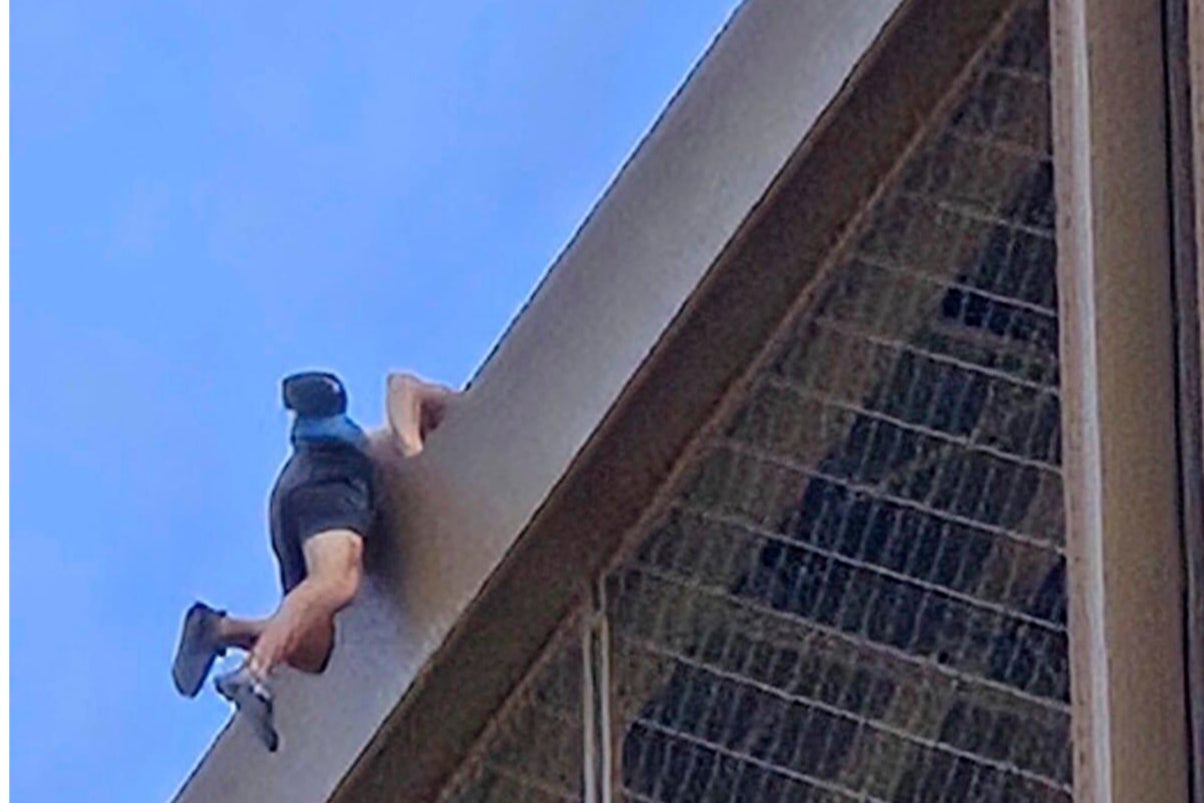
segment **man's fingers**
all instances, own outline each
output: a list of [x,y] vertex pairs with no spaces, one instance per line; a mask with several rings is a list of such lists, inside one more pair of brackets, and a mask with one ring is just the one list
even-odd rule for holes
[[283,657],[284,645],[278,632],[273,627],[269,626],[250,654],[247,663],[250,670],[259,680],[266,680],[270,673]]
[[402,447],[404,453],[408,456],[421,451],[421,406],[414,381],[410,377],[402,375],[390,375],[389,380],[389,392],[387,402],[387,410],[389,422]]
[[247,667],[252,675],[261,680],[266,679],[266,674],[263,664],[256,656],[252,655],[247,662]]
[[429,389],[422,398],[420,418],[422,433],[425,436],[440,426],[444,419],[450,404],[459,394],[447,388],[441,387],[434,387]]
[[420,431],[422,436],[425,437],[439,426],[443,419],[446,405],[443,399],[432,399],[424,402],[421,409],[420,420]]

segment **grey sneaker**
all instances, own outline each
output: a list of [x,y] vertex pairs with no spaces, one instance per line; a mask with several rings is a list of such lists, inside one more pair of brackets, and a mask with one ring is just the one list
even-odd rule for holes
[[235,671],[215,678],[215,687],[221,695],[235,704],[239,713],[247,717],[254,731],[269,751],[275,752],[279,744],[279,737],[273,725],[273,705],[271,692],[267,685],[258,679],[245,666]]
[[225,611],[217,611],[198,601],[189,609],[184,618],[179,643],[172,667],[173,681],[180,694],[192,698],[198,693],[216,658],[226,652],[218,645],[217,623],[225,615]]

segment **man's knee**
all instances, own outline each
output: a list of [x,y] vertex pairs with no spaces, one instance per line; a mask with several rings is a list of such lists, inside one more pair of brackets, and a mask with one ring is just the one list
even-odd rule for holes
[[335,633],[333,619],[313,623],[306,629],[296,647],[288,657],[288,662],[294,669],[313,674],[319,674],[325,671],[333,652]]
[[305,540],[303,548],[309,579],[325,593],[336,607],[342,607],[349,603],[357,593],[363,572],[363,538],[353,531],[342,529],[321,532]]

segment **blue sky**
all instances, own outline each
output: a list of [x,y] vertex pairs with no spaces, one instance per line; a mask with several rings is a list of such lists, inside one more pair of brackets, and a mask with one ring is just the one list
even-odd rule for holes
[[251,614],[268,612],[276,602],[275,573],[265,531],[265,498],[287,447],[277,381],[288,371],[315,366],[339,370],[352,390],[352,412],[369,424],[378,422],[384,372],[405,367],[456,385],[466,380],[731,12],[736,0],[277,3],[15,0],[11,9],[11,752],[14,801],[143,801],[169,798],[228,714],[211,692],[192,702],[175,696],[167,671],[181,612],[196,597]]

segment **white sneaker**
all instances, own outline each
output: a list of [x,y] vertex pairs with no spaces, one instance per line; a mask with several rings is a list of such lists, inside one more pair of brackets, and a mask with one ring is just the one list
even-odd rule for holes
[[235,671],[215,678],[215,687],[220,694],[235,704],[239,713],[247,717],[256,734],[270,752],[275,752],[279,744],[279,737],[273,725],[273,704],[271,692],[267,685],[254,676],[246,666]]

